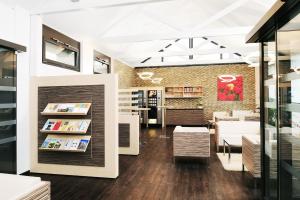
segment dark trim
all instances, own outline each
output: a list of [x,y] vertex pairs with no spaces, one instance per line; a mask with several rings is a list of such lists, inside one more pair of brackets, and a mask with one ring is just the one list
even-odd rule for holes
[[[286,0],[284,5],[274,14],[267,21],[259,30],[250,37],[248,38],[246,42],[249,43],[255,43],[263,41],[263,40],[273,32],[276,31],[275,29],[277,23],[279,26],[279,28],[283,25],[289,21],[299,13],[293,12],[290,11],[296,7],[300,10],[300,1],[296,0]],[[280,23],[277,22],[280,21]]]
[[24,172],[19,175],[24,175],[29,176],[30,170],[28,170]]
[[264,47],[263,43],[260,43],[260,65],[259,72],[260,72],[259,76],[260,82],[259,80],[260,86],[260,127],[261,137],[260,135],[261,141],[261,179],[263,184],[261,184],[261,193],[262,199],[266,196],[265,183],[265,167],[264,169],[265,163],[265,121],[265,114],[264,95],[264,51]]
[[140,67],[138,66],[133,68],[154,68],[169,67],[190,67],[205,66],[209,66],[224,65],[232,65],[247,64],[246,62],[238,62],[236,63],[224,63],[208,64],[198,64],[182,65],[167,65],[163,66],[165,65],[161,66],[140,66]]
[[10,49],[20,52],[26,52],[27,50],[28,49],[24,46],[14,43],[4,40],[0,39],[0,46],[9,48]]
[[149,57],[147,58],[141,62],[142,64],[146,62],[152,58],[153,57]]

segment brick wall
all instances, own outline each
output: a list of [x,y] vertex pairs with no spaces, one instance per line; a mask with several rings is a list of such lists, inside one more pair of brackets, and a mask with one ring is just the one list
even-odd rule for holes
[[112,63],[113,69],[113,73],[115,73],[119,75],[119,88],[122,89],[126,89],[131,87],[135,85],[135,69],[117,60],[113,60]]
[[[135,74],[135,86],[145,87],[148,86],[202,86],[204,91],[203,96],[203,102],[205,118],[207,120],[212,118],[212,112],[217,111],[230,111],[234,109],[249,109],[254,110],[256,106],[255,103],[255,68],[250,68],[245,64],[232,64],[230,65],[214,65],[204,66],[182,67],[170,67],[148,68],[136,68],[135,72],[149,71],[154,72],[156,76],[163,78],[161,84],[154,84],[149,81],[143,81]],[[244,100],[231,102],[217,101],[217,77],[224,74],[237,75],[243,75],[244,81]],[[198,101],[197,99],[173,99],[165,101],[167,105],[173,105],[179,107],[195,107]]]

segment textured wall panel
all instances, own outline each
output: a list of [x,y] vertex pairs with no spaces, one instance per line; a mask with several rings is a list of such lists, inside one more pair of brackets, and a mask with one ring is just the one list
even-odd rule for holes
[[130,124],[123,123],[119,123],[119,147],[130,147]]
[[197,109],[192,110],[178,109],[167,109],[166,114],[166,125],[196,125],[205,124],[203,112],[203,110]]
[[[93,166],[104,167],[105,161],[104,146],[105,122],[104,117],[105,113],[104,94],[104,85],[91,85],[87,86],[68,86],[46,87],[39,87],[38,92],[38,129],[39,134],[38,141],[39,148],[47,136],[47,134],[39,132],[47,120],[49,118],[79,119],[93,119],[86,135],[91,135],[92,137],[86,152],[82,153],[66,152],[52,152],[38,151],[38,162],[48,164],[57,164],[70,165]],[[81,103],[79,102],[87,103],[91,102],[92,105],[87,116],[44,116],[40,114],[49,103]]]

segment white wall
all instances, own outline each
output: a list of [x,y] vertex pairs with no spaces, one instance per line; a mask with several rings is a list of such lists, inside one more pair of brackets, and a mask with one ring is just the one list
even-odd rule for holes
[[17,69],[17,136],[17,173],[22,173],[30,169],[30,154],[29,147],[30,149],[29,119],[28,115],[29,111],[29,57],[30,29],[29,31],[30,23],[30,17],[29,13],[25,10],[18,7],[14,8],[10,8],[4,5],[0,4],[0,38],[8,41],[22,45],[27,47],[27,52],[18,54],[17,59],[18,68]]
[[[73,38],[81,42],[81,72],[78,72],[57,67],[48,65],[42,63],[42,29],[43,19],[39,16],[30,16],[29,12],[20,7],[12,8],[6,6],[0,3],[0,38],[8,41],[22,45],[27,47],[27,52],[18,54],[18,58],[17,63],[18,63],[17,95],[17,150],[17,173],[19,174],[30,170],[30,144],[31,140],[30,136],[29,127],[30,120],[29,115],[30,111],[29,106],[30,89],[29,88],[30,76],[54,76],[82,74],[93,74],[93,54],[94,48],[93,43],[86,39]],[[63,29],[59,31],[64,33]],[[71,37],[73,35],[66,34]]]

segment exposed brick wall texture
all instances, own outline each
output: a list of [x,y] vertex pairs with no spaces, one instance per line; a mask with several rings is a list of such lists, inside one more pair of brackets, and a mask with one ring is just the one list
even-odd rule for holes
[[119,75],[119,88],[122,89],[126,89],[131,87],[135,85],[135,69],[119,61],[115,60],[113,60],[113,64],[114,72],[115,73]]
[[[149,81],[143,81],[135,74],[135,86],[143,87],[152,86],[203,86],[203,103],[205,119],[207,120],[212,118],[212,112],[217,111],[229,111],[238,109],[243,110],[254,110],[256,106],[255,103],[255,68],[250,68],[245,64],[231,64],[229,65],[215,65],[203,66],[181,67],[169,67],[147,68],[135,68],[136,72],[150,71],[155,73],[154,76],[163,78],[161,84],[154,84]],[[237,75],[242,75],[244,80],[244,101],[217,101],[217,77],[224,74]],[[173,105],[177,107],[196,107],[198,100],[196,99],[173,99],[165,101],[167,105]]]

